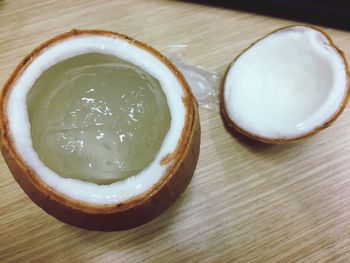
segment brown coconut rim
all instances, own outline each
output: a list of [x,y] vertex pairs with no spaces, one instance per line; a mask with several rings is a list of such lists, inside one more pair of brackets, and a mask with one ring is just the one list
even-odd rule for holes
[[[16,68],[3,88],[0,98],[1,152],[9,168],[15,179],[24,191],[35,203],[49,214],[66,223],[82,228],[103,231],[126,230],[146,223],[157,217],[174,203],[184,191],[192,178],[198,160],[200,141],[200,128],[197,104],[188,84],[178,69],[162,54],[148,45],[122,34],[103,30],[73,30],[57,36],[43,43],[32,51],[29,55],[24,58]],[[35,172],[22,158],[17,152],[9,128],[7,112],[7,105],[10,92],[16,81],[23,72],[33,60],[47,48],[67,39],[84,35],[100,35],[125,40],[130,44],[143,49],[155,56],[172,71],[180,83],[185,93],[183,100],[186,109],[185,124],[179,141],[176,150],[161,161],[162,165],[171,163],[167,172],[160,181],[144,193],[124,202],[112,205],[97,205],[75,200],[46,185]]]
[[319,32],[325,36],[329,42],[330,45],[338,52],[342,59],[344,63],[346,69],[347,83],[347,90],[342,103],[336,112],[323,124],[306,133],[299,136],[292,137],[276,138],[272,138],[264,137],[254,133],[248,131],[239,126],[240,125],[230,118],[227,112],[226,105],[224,98],[224,92],[227,75],[230,69],[239,57],[252,47],[258,42],[279,31],[286,30],[286,29],[295,27],[297,25],[292,25],[277,29],[266,35],[262,37],[253,43],[248,47],[241,52],[230,64],[227,69],[221,87],[220,97],[221,103],[221,112],[224,120],[228,127],[235,130],[251,139],[259,141],[264,143],[277,144],[282,144],[296,142],[310,137],[330,126],[340,115],[344,110],[348,102],[350,94],[350,82],[349,80],[350,76],[348,63],[345,56],[344,52],[337,47],[334,42],[328,34],[322,30],[312,26],[304,25],[299,25],[302,27],[307,27],[315,30]]

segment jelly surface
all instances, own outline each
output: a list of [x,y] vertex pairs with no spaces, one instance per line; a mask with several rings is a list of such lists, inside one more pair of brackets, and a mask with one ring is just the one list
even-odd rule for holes
[[92,53],[77,56],[58,63],[47,70],[37,79],[27,97],[27,103],[33,146],[39,157],[45,165],[62,177],[72,178],[99,184],[108,184],[125,179],[138,173],[146,168],[155,158],[170,127],[171,116],[165,95],[158,80],[138,67],[115,56]]

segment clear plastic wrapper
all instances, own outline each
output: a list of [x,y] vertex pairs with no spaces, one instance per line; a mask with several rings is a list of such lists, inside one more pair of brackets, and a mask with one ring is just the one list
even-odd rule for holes
[[176,66],[180,70],[191,87],[193,93],[197,99],[198,103],[200,107],[215,111],[219,111],[219,77],[216,73],[208,71],[203,68],[199,66],[191,65],[183,62],[185,51],[188,45],[172,45],[164,52],[169,58]]

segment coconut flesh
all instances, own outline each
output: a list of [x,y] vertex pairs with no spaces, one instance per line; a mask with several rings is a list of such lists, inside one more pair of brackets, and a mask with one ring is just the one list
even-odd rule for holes
[[296,26],[279,30],[258,41],[240,55],[232,64],[227,73],[223,89],[223,97],[226,114],[235,127],[254,138],[264,140],[291,140],[305,135],[321,127],[340,111],[347,96],[349,86],[346,63],[338,50],[322,32],[308,27]]
[[26,164],[33,169],[43,182],[56,191],[78,201],[99,205],[108,205],[120,203],[146,192],[160,180],[172,163],[162,163],[163,159],[176,150],[185,122],[186,109],[183,101],[184,91],[179,81],[171,70],[158,58],[141,48],[128,43],[124,40],[101,35],[80,35],[58,43],[47,48],[26,68],[14,85],[9,95],[7,110],[10,131],[17,151]]

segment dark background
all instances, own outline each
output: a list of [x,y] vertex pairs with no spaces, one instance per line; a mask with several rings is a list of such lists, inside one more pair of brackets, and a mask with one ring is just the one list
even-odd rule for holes
[[211,0],[207,1],[199,0],[191,0],[190,2],[221,7],[234,9],[282,18],[294,20],[301,22],[309,23],[346,30],[350,31],[350,0],[334,0],[336,1],[328,0],[329,1],[321,0],[312,1],[306,0],[307,1],[289,0],[262,0],[258,1],[254,0],[239,1],[219,0]]

